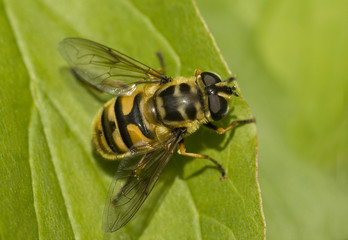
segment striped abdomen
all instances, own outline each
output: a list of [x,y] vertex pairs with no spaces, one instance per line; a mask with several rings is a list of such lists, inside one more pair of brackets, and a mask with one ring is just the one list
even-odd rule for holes
[[120,158],[124,157],[124,155],[133,151],[137,151],[137,146],[144,145],[144,143],[149,142],[154,138],[148,128],[148,124],[142,113],[144,106],[144,101],[143,93],[139,92],[139,91],[130,96],[121,96],[111,100],[104,105],[104,107],[97,116],[94,123],[94,143],[103,157],[111,159]]

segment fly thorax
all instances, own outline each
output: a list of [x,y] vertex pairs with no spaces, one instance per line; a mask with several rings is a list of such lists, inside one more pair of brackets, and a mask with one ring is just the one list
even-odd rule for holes
[[155,103],[156,101],[156,107],[159,119],[161,121],[166,125],[168,125],[176,127],[182,123],[191,122],[196,120],[200,120],[204,117],[204,113],[202,111],[202,101],[198,93],[197,88],[193,83],[189,82],[184,82],[186,83],[175,84],[159,90],[156,94]]

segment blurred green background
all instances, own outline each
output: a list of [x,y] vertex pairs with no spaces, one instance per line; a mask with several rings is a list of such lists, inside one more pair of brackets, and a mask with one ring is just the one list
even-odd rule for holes
[[347,99],[348,85],[348,1],[306,0],[259,1],[251,0],[235,0],[231,1],[219,0],[197,0],[197,4],[223,55],[233,73],[237,74],[239,85],[257,120],[259,136],[259,173],[267,230],[267,239],[348,239],[348,103]]

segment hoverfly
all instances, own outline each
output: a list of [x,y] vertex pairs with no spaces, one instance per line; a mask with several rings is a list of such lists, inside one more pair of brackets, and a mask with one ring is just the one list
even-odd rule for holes
[[[104,45],[89,40],[78,38],[69,38],[62,41],[59,45],[60,52],[72,68],[76,76],[87,84],[96,89],[117,96],[105,104],[103,108],[97,114],[93,123],[93,142],[97,151],[106,159],[122,159],[109,190],[107,202],[104,212],[103,221],[104,232],[114,232],[127,224],[145,201],[174,152],[178,148],[178,153],[185,156],[208,159],[214,163],[219,169],[223,178],[225,177],[225,171],[220,163],[206,155],[186,152],[184,138],[197,130],[201,124],[222,134],[230,130],[238,124],[255,122],[255,119],[236,120],[224,129],[216,126],[211,123],[224,117],[228,111],[228,101],[232,95],[238,96],[235,86],[229,87],[228,83],[236,78],[231,77],[223,81],[215,73],[196,70],[193,77],[169,77],[160,71],[155,70],[138,61]],[[159,55],[162,65],[162,69],[165,69],[163,58]]]

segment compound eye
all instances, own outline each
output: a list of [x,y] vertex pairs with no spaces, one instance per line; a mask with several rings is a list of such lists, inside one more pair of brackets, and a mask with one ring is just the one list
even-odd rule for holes
[[202,74],[201,72],[201,77],[203,82],[205,86],[210,86],[215,84],[219,82],[221,82],[221,81],[220,77],[213,73],[207,72],[203,72]]
[[222,97],[217,95],[209,95],[208,100],[209,105],[209,109],[211,114],[212,119],[215,121],[219,120],[225,116],[228,110],[228,104],[226,100]]

